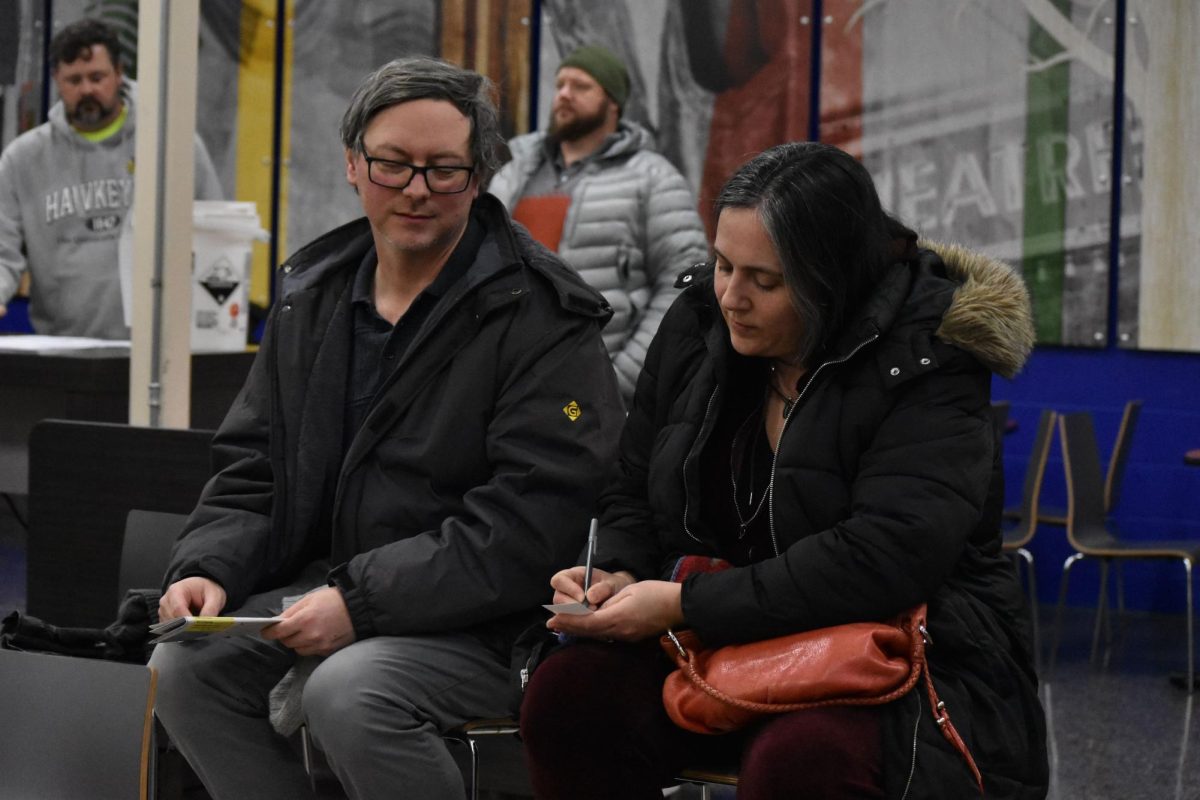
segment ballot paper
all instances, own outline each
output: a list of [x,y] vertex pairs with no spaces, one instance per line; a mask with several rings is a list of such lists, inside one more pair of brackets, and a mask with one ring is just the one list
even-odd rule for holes
[[587,615],[593,613],[594,609],[580,602],[566,602],[568,603],[548,604],[543,604],[544,608],[556,614],[579,615]]
[[283,617],[236,617],[204,616],[184,616],[150,626],[151,642],[155,644],[186,641],[212,636],[255,635],[268,626],[281,621]]

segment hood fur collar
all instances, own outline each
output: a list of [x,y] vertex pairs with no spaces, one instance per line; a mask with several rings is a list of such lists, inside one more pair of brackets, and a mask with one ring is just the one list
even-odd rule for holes
[[1021,276],[1009,265],[958,245],[923,241],[920,245],[936,252],[945,264],[948,277],[960,283],[936,333],[939,338],[971,353],[988,368],[1006,378],[1013,378],[1025,364],[1033,348],[1035,336],[1029,293]]

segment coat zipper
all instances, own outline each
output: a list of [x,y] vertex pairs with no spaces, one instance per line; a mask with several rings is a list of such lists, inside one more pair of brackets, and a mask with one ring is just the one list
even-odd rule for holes
[[690,530],[688,524],[688,518],[690,506],[690,495],[687,482],[687,467],[696,449],[696,445],[704,433],[719,387],[715,387],[709,399],[704,417],[697,435],[697,439],[693,443],[683,464],[683,479],[685,503],[683,517],[683,527],[686,534],[698,543],[702,543]]
[[819,374],[826,367],[842,364],[854,357],[859,351],[879,338],[879,334],[875,334],[862,342],[841,358],[825,362],[814,371],[797,397],[785,419],[775,451],[773,455],[770,476],[767,489],[768,495],[769,529],[775,557],[781,555],[778,544],[775,522],[774,507],[774,495],[773,491],[775,478],[778,453],[782,445],[782,441],[791,418]]

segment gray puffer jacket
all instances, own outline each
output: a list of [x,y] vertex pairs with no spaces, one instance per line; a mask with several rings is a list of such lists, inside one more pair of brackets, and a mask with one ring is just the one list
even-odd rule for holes
[[[598,152],[586,158],[582,176],[574,185],[558,253],[590,285],[601,292],[615,311],[602,336],[615,366],[623,398],[629,404],[649,346],[661,320],[677,294],[674,284],[677,274],[708,256],[704,229],[696,209],[695,195],[682,175],[667,159],[652,150],[652,135],[638,124],[623,120]],[[542,166],[546,157],[545,133],[539,132],[517,137],[509,143],[514,158],[495,175],[488,190],[512,210],[520,199],[530,177]]]

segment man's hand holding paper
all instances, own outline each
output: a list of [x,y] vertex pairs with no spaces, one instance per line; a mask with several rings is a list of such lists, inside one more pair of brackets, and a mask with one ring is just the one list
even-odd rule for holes
[[345,602],[339,589],[331,586],[308,593],[281,613],[282,621],[262,631],[263,638],[277,641],[294,650],[300,655],[327,655],[355,641],[354,629]]
[[226,602],[226,592],[221,586],[211,579],[198,576],[193,576],[174,582],[159,599],[159,619],[164,622],[187,615],[214,616],[220,613]]

